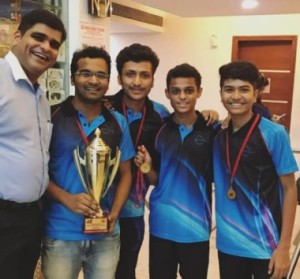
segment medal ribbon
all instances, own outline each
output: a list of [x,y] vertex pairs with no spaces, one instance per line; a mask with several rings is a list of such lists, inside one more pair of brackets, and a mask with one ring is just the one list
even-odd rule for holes
[[231,167],[230,157],[229,150],[229,133],[227,129],[226,140],[226,159],[227,163],[230,173],[230,184],[233,189],[233,180],[237,171],[242,154],[251,135],[259,119],[259,115],[257,114],[255,119],[251,125],[251,126],[245,138],[242,143],[242,145],[240,149],[236,159],[234,163],[233,170]]
[[[144,176],[140,169],[138,167],[136,173],[136,177],[135,192],[134,203],[136,207],[140,207],[140,203],[143,199],[143,192],[145,192],[145,185]],[[135,146],[137,149],[137,145],[140,138],[144,123],[146,114],[146,107],[144,104],[142,111],[142,117],[141,121],[139,125],[138,132],[135,139]],[[122,110],[123,114],[126,118],[128,120],[127,116],[127,112],[126,107],[124,102],[122,102]]]
[[89,142],[87,137],[82,128],[80,121],[77,119],[77,121],[76,119],[77,123],[80,133],[85,144],[87,147],[89,144]]

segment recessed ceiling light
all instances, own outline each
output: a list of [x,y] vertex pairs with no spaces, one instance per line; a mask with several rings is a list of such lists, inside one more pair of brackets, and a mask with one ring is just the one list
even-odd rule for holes
[[255,8],[258,4],[258,1],[254,0],[244,0],[242,3],[242,8],[247,9],[251,9]]

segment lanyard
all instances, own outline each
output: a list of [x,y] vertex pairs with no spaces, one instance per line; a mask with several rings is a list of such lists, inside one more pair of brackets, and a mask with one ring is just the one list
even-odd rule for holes
[[[138,142],[141,135],[141,134],[143,127],[145,119],[146,111],[146,107],[144,104],[142,112],[142,117],[141,121],[139,125],[138,131],[135,141],[135,147],[137,147]],[[125,105],[123,101],[122,104],[122,111],[124,116],[126,117],[127,121],[128,122],[126,106]]]
[[247,133],[245,138],[242,143],[241,147],[239,151],[236,159],[232,168],[230,160],[229,147],[229,133],[227,129],[226,138],[226,159],[227,163],[230,173],[230,186],[227,195],[229,199],[235,199],[236,195],[236,192],[233,187],[233,181],[237,171],[240,161],[243,152],[256,125],[259,119],[259,115],[257,114],[250,128]]
[[80,133],[85,144],[87,147],[89,144],[89,142],[87,137],[83,130],[79,120],[78,119],[77,117],[76,122],[77,120],[77,125],[79,129]]
[[[140,207],[140,203],[143,199],[143,193],[147,192],[146,191],[145,186],[144,176],[140,169],[138,168],[137,167],[136,174],[136,179],[135,190],[134,203],[136,207]],[[139,125],[137,134],[134,142],[136,149],[140,138],[144,124],[146,113],[146,107],[144,104],[142,111],[142,118]],[[128,123],[127,112],[126,107],[124,102],[122,102],[122,111],[124,116],[126,117]]]

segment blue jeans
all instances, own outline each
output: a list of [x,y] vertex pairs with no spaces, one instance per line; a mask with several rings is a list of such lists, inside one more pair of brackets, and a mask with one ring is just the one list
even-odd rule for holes
[[119,257],[120,245],[120,240],[119,235],[115,236],[108,236],[102,239],[98,240],[72,241],[54,240],[56,239],[46,238],[43,240],[42,255],[42,270],[46,279],[77,279],[81,268],[83,269],[84,277],[86,279],[115,279],[115,273]]

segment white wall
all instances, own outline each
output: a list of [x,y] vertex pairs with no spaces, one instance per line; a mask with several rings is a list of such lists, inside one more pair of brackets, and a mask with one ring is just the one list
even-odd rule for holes
[[[161,102],[165,104],[170,108],[169,104],[164,95],[165,79],[167,73],[169,69],[180,63],[187,62],[193,65],[201,72],[203,79],[203,93],[198,103],[198,109],[210,108],[215,109],[219,112],[222,118],[226,115],[225,110],[220,102],[219,93],[219,85],[218,68],[223,64],[230,62],[231,58],[232,36],[259,35],[300,35],[300,14],[294,15],[256,16],[224,17],[196,18],[184,18],[167,15],[164,20],[164,32],[160,33],[146,34],[112,34],[110,45],[112,59],[114,60],[119,50],[128,45],[137,42],[148,45],[155,50],[160,58],[160,64],[155,77],[155,85],[150,95],[153,99]],[[300,118],[300,78],[298,78],[300,73],[300,42],[297,49],[297,54],[291,127],[290,134],[293,148],[300,150],[300,126],[297,122]],[[116,81],[116,74],[114,62],[110,88],[110,94],[115,92],[120,89]],[[212,34],[216,35],[218,39],[218,48],[212,48],[210,44],[210,39]]]
[[[85,0],[69,0],[68,5],[69,5],[68,10],[69,8],[68,17],[68,45],[69,61],[69,65],[71,62],[72,56],[74,52],[81,47],[80,26],[80,22],[88,23],[93,24],[99,24],[107,29],[107,35],[105,44],[105,48],[109,50],[110,43],[109,36],[110,32],[111,18],[99,18],[92,16],[88,14],[88,2]],[[70,90],[69,95],[74,95],[74,89],[70,84]]]

